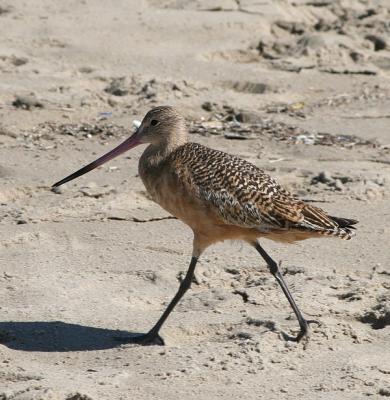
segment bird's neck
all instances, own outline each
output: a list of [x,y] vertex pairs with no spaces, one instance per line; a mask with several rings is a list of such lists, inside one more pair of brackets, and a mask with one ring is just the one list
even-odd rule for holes
[[187,135],[182,135],[184,136],[180,136],[169,138],[165,141],[157,144],[151,144],[146,148],[142,157],[148,164],[152,166],[156,166],[167,159],[171,153],[175,151],[179,147],[187,143]]

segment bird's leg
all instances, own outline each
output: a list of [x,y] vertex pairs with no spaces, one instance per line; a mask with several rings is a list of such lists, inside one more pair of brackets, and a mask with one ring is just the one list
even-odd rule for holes
[[180,284],[179,288],[176,294],[173,298],[160,318],[153,327],[147,334],[134,338],[132,342],[141,344],[146,345],[155,344],[160,345],[164,345],[164,341],[159,335],[159,331],[166,320],[174,308],[186,292],[190,287],[193,279],[195,269],[198,259],[198,257],[193,256],[190,263],[188,270],[184,278]]
[[273,275],[282,289],[290,304],[298,320],[300,327],[300,331],[294,340],[298,342],[305,336],[307,335],[309,323],[319,323],[316,321],[306,320],[303,316],[291,294],[285,282],[281,273],[278,265],[267,253],[260,245],[259,242],[255,241],[254,245],[256,249],[260,254],[266,262],[268,266],[270,271]]

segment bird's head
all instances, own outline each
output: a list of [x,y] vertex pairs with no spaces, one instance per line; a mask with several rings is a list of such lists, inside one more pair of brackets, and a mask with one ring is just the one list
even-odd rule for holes
[[169,106],[161,106],[152,109],[146,114],[136,134],[138,140],[142,143],[149,143],[155,145],[163,145],[171,143],[173,144],[182,144],[183,140],[185,141],[187,137],[187,131],[184,118],[179,114],[177,110]]
[[136,132],[122,143],[112,150],[91,163],[53,185],[53,187],[57,187],[78,177],[98,167],[125,152],[141,144],[150,144],[157,147],[172,149],[187,142],[187,131],[184,118],[172,107],[168,106],[159,106],[149,111],[145,116]]

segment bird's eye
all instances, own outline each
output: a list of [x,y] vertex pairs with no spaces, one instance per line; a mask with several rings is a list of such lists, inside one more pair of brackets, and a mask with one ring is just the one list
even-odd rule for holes
[[152,125],[150,126],[155,126],[159,124],[159,121],[158,121],[154,119],[153,119],[150,124]]

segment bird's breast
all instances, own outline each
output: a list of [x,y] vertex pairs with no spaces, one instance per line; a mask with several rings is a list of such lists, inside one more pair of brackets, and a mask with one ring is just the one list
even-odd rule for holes
[[171,214],[181,220],[195,230],[196,230],[200,223],[205,224],[209,224],[214,220],[207,205],[201,202],[190,188],[184,175],[179,173],[176,165],[168,161],[162,162],[155,164],[145,157],[141,157],[139,165],[139,174],[148,193],[154,202],[158,203],[159,205]]
[[148,193],[152,199],[154,201],[161,205],[163,205],[164,200],[172,189],[173,183],[172,178],[166,169],[161,166],[157,167],[149,166],[146,169],[144,165],[140,165],[139,170],[139,174],[144,185]]
[[157,163],[151,156],[147,157],[147,154],[141,157],[139,165],[139,175],[148,193],[153,201],[157,203],[163,208],[173,215],[181,219],[181,214],[180,210],[184,208],[183,200],[185,197],[184,188],[177,176],[173,167],[165,159]]

